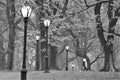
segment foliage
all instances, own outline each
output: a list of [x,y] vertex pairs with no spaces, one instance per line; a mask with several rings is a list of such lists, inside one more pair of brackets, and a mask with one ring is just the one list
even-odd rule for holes
[[[80,43],[83,37],[81,36],[80,32],[84,31],[84,28],[88,30],[88,31],[86,34],[87,37],[86,46],[90,48],[86,48],[87,50],[86,54],[89,54],[93,56],[91,57],[87,56],[90,58],[90,62],[94,61],[97,55],[98,55],[104,52],[101,49],[100,51],[101,46],[98,38],[96,28],[96,24],[95,20],[96,16],[94,14],[94,5],[96,4],[96,0],[72,0],[68,0],[68,2],[66,6],[65,7],[65,2],[66,0],[47,0],[44,5],[44,10],[41,10],[41,6],[38,6],[38,4],[36,4],[35,0],[30,0],[32,8],[34,9],[32,16],[29,21],[28,27],[27,44],[27,60],[30,68],[31,66],[34,67],[36,43],[35,36],[41,32],[38,31],[40,31],[38,27],[37,26],[40,22],[41,21],[37,21],[37,16],[40,15],[40,10],[45,13],[45,16],[49,16],[49,17],[51,21],[51,25],[49,26],[48,35],[49,33],[48,43],[54,46],[57,46],[58,50],[58,55],[57,53],[58,60],[61,60],[62,63],[62,58],[59,58],[62,54],[64,55],[64,59],[63,64],[65,63],[65,46],[68,45],[70,46],[70,50],[69,52],[75,56],[72,57],[70,57],[70,61],[77,59],[73,57],[77,56],[76,53],[76,46],[75,48],[76,43],[76,39],[79,39]],[[22,0],[15,0],[16,14],[15,23],[16,21],[16,27],[15,46],[15,56],[14,54],[15,61],[14,61],[16,69],[17,69],[17,65],[19,69],[21,68],[23,48],[23,25],[24,27],[23,22],[20,13],[20,8],[24,1]],[[1,30],[0,37],[1,35],[0,44],[0,53],[2,52],[3,54],[6,50],[7,52],[8,34],[8,25],[7,18],[5,14],[5,7],[1,7],[0,8],[0,32]],[[103,29],[107,32],[104,32],[105,38],[106,40],[107,38],[107,34],[109,21],[106,12],[107,14],[107,7],[108,7],[107,3],[103,3],[101,9],[101,19],[103,27]],[[114,47],[116,59],[120,57],[116,56],[119,55],[119,37],[115,37]],[[119,0],[115,0],[114,3],[114,12],[119,6],[120,2]],[[118,24],[116,28],[116,30],[117,34],[119,31],[117,31],[119,29]],[[120,61],[116,60],[116,65],[120,66],[117,63]],[[0,1],[4,3],[4,0],[2,0]],[[87,6],[85,2],[85,1],[87,2]],[[0,6],[2,6],[2,4],[0,4]],[[97,62],[94,63],[97,64]],[[99,0],[102,1],[104,0]],[[19,60],[18,58],[19,56]],[[94,60],[93,58],[94,56]]]

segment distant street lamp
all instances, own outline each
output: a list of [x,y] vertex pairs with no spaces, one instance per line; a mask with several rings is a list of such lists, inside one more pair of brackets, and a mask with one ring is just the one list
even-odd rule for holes
[[69,46],[66,46],[66,71],[68,71],[68,54]]
[[37,35],[36,38],[36,45],[37,43],[36,48],[36,57],[35,70],[38,71],[39,71],[39,42],[40,36]]
[[75,66],[74,64],[70,65],[72,66],[72,72],[74,70]]
[[45,68],[44,73],[49,73],[49,68],[48,64],[49,66],[48,61],[48,29],[50,24],[50,20],[49,19],[45,19],[44,22],[44,24],[46,31],[45,30],[46,34],[45,35],[46,39],[46,43],[45,56]]
[[23,53],[23,60],[21,74],[21,80],[26,80],[27,76],[26,77],[27,72],[26,67],[26,47],[27,39],[26,41],[27,33],[27,28],[28,18],[30,17],[32,10],[29,5],[28,1],[26,1],[24,5],[23,7],[22,5],[21,12],[22,17],[23,15],[24,23],[24,40]]
[[87,66],[86,68],[87,62],[85,58],[83,58],[83,66],[84,70],[87,70]]

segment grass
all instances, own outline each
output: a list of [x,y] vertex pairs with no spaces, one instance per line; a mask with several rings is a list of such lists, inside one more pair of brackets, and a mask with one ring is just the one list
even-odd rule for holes
[[[28,72],[27,75],[27,80],[120,80],[120,73],[108,72],[79,72],[65,71],[50,71],[50,73],[45,73],[42,71],[35,71],[33,72]],[[0,80],[20,80],[20,72],[0,72]]]

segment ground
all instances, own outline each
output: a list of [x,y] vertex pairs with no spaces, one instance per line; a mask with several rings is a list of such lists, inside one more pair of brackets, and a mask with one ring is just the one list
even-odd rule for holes
[[[69,71],[50,71],[50,73],[45,73],[42,71],[34,71],[32,72],[28,72],[27,75],[27,80],[120,80],[120,73],[116,72],[118,73],[108,72],[83,72]],[[20,80],[20,72],[0,72],[0,80]]]

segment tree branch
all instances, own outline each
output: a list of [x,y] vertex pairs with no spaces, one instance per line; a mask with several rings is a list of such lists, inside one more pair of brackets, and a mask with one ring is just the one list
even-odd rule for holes
[[75,53],[75,52],[71,50],[67,50],[71,53]]
[[70,62],[76,59],[77,57],[78,56],[74,56],[76,57],[68,58],[68,62]]
[[87,51],[88,49],[91,45],[92,45],[93,41],[91,41],[87,47]]
[[20,17],[15,23],[16,26],[20,23],[22,18]]
[[87,5],[87,0],[84,0],[86,7],[89,7],[88,3]]
[[77,38],[76,37],[71,29],[66,29],[71,35],[73,38]]
[[[89,9],[89,8],[93,7],[98,3],[107,3],[109,1],[100,1],[96,3],[88,6],[88,7],[82,10],[75,12],[67,14],[70,16],[66,17],[67,18],[63,20],[66,20],[70,18],[74,16],[73,15],[83,12]],[[57,18],[61,18],[61,16],[62,16],[63,19],[63,15],[60,14],[60,15],[56,15],[55,17],[55,15],[50,17],[51,20],[53,20]]]
[[33,20],[29,19],[29,24],[35,28],[36,30],[36,27],[32,21]]
[[65,49],[65,45],[64,43],[62,50],[56,55],[59,56]]
[[[111,33],[113,34],[120,37],[120,34],[113,32],[115,33]],[[108,31],[104,30],[103,29],[104,32],[109,33]]]
[[5,7],[6,5],[6,4],[0,1],[0,4]]
[[8,27],[4,29],[0,34],[0,37],[8,28]]
[[110,2],[108,1],[101,1],[99,2],[98,2],[94,4],[87,6],[87,8],[80,11],[69,14],[70,15],[74,15],[78,13],[83,12],[90,8],[95,6],[97,4],[102,3],[100,4]]
[[96,60],[94,60],[89,64],[92,65],[95,61],[96,63],[97,59],[102,58],[104,57],[100,57],[103,53],[99,54],[95,59]]

